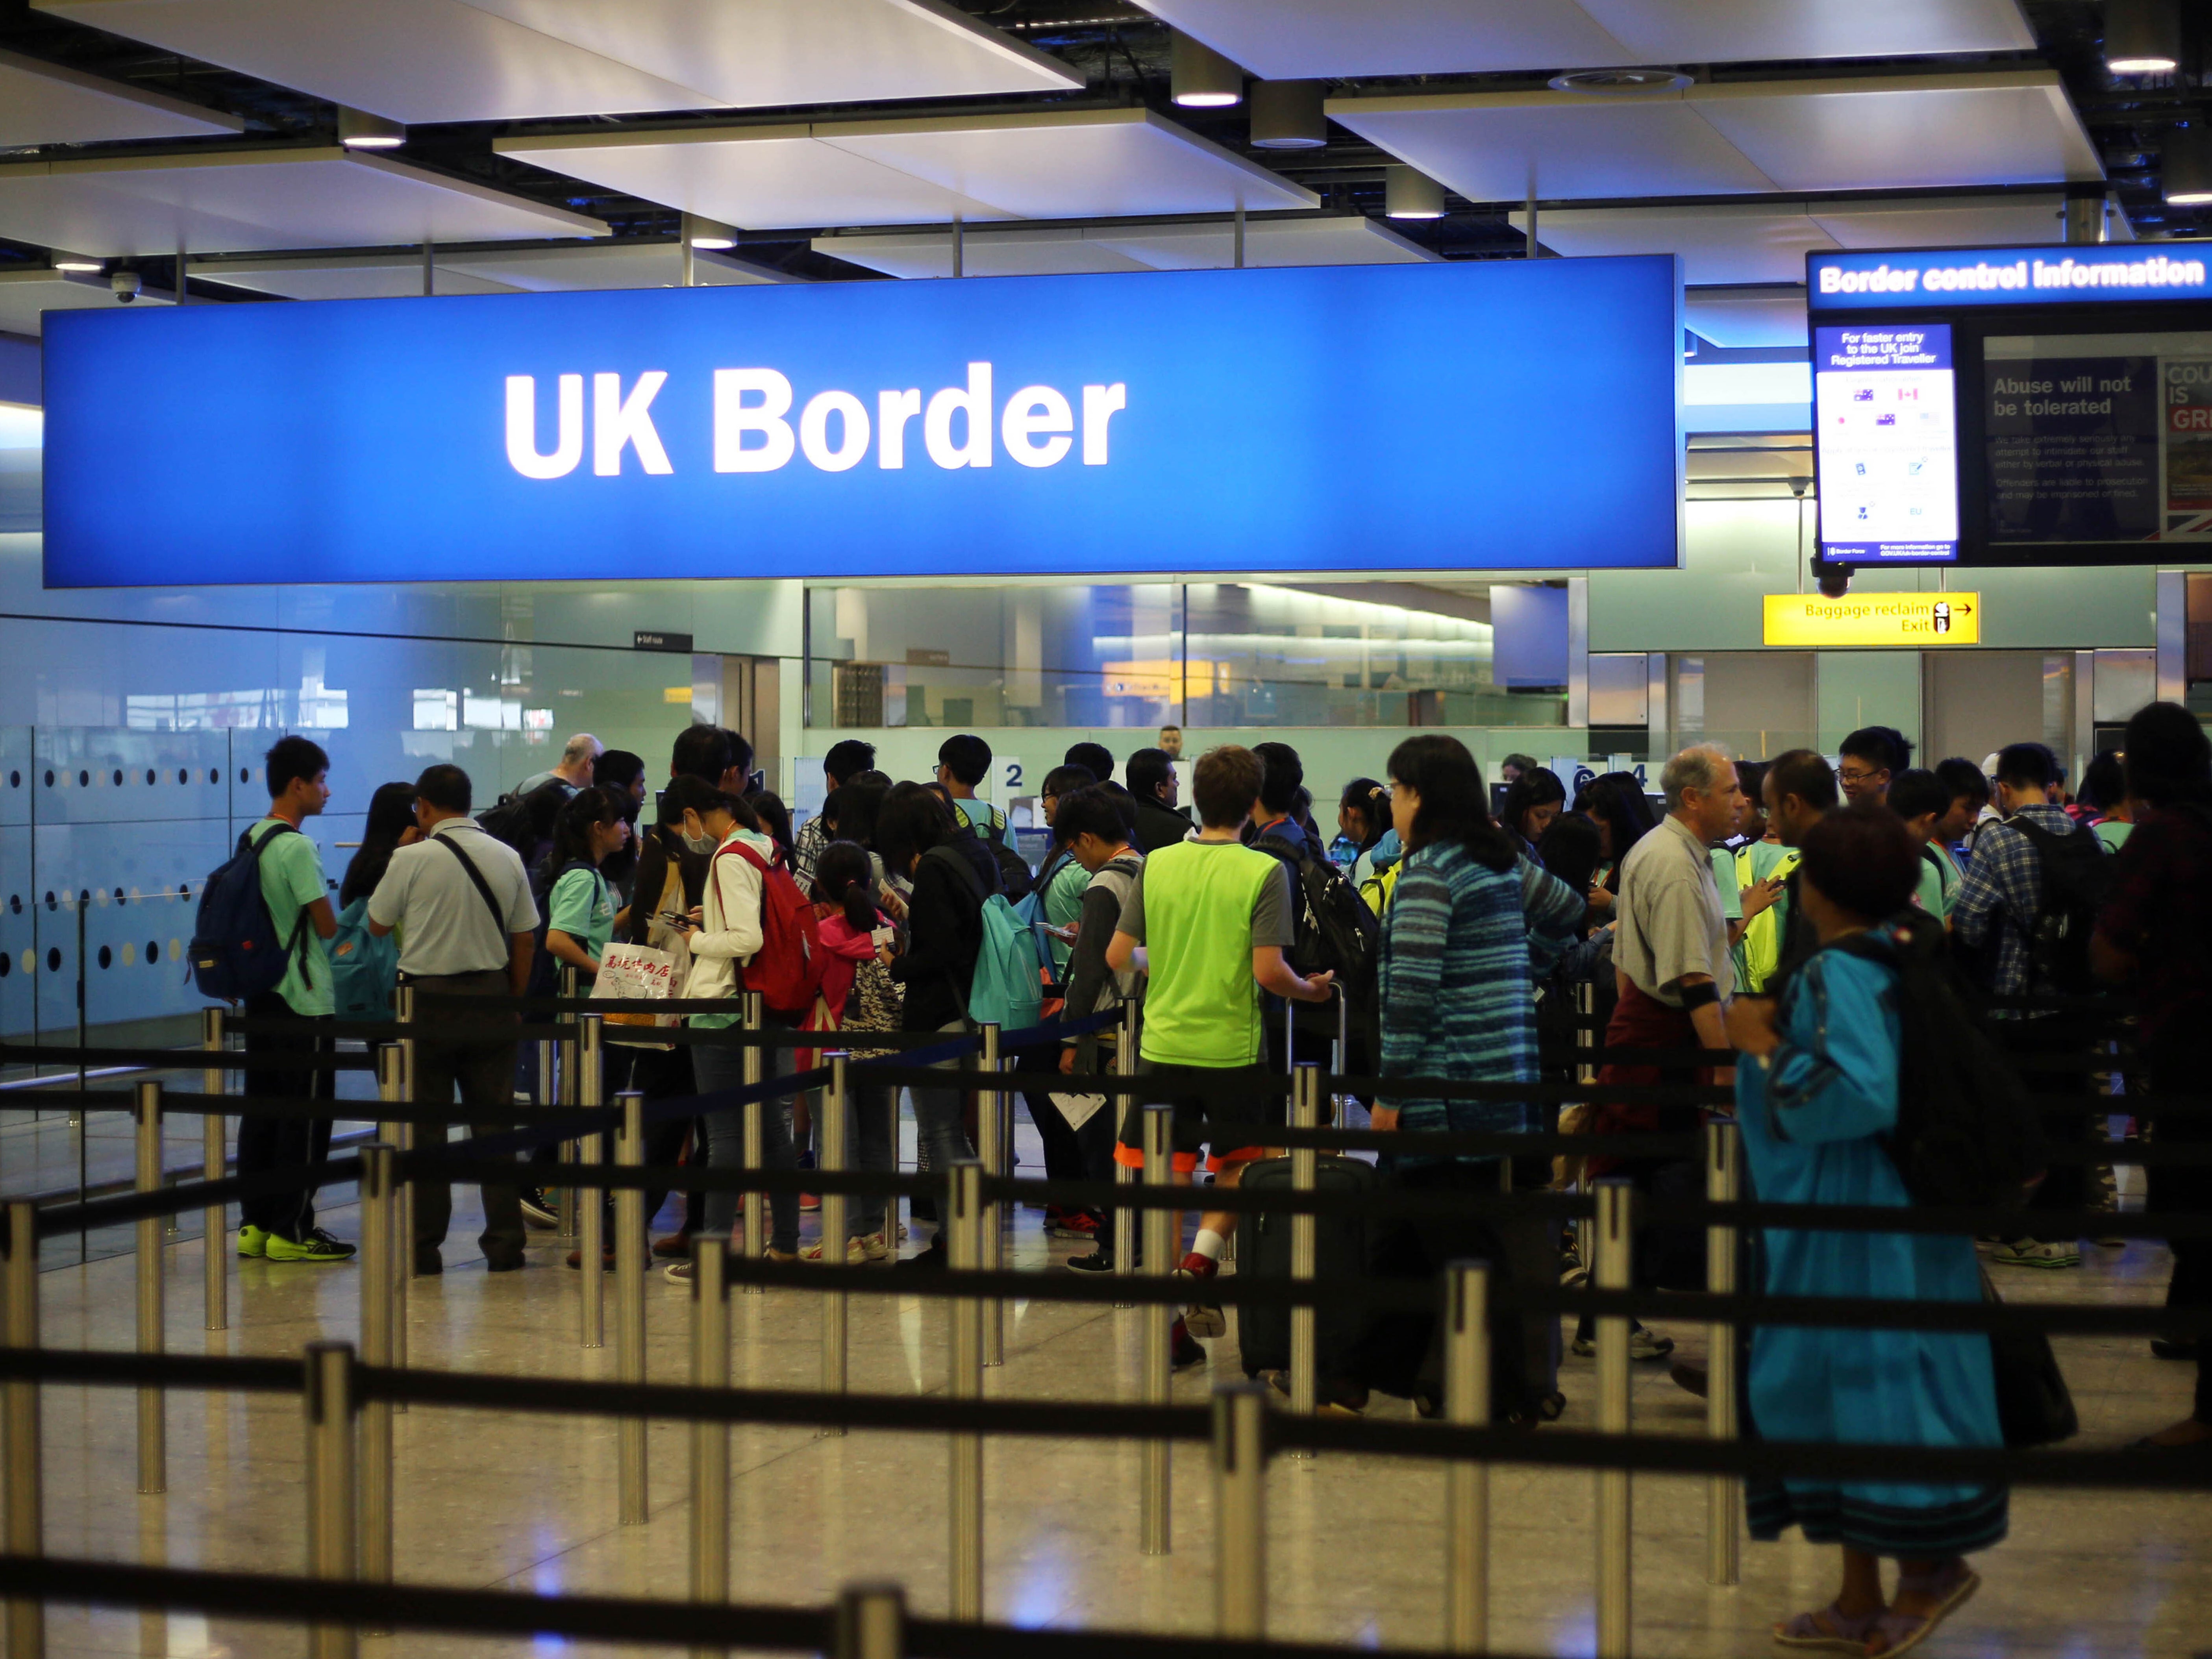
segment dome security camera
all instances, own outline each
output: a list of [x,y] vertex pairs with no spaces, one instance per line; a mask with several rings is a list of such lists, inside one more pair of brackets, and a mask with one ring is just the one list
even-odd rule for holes
[[115,272],[110,277],[110,286],[118,302],[127,304],[137,298],[142,288],[141,278],[137,273],[126,270]]
[[1832,599],[1840,599],[1847,595],[1850,580],[1856,571],[1856,567],[1849,563],[1826,562],[1815,556],[1812,561],[1812,568],[1820,595]]

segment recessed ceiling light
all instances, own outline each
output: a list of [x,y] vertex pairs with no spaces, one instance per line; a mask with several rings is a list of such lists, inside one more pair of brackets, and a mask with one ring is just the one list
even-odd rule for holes
[[1553,90],[1608,95],[1650,95],[1681,90],[1693,84],[1692,76],[1678,70],[1662,68],[1632,68],[1565,71],[1553,76],[1547,84]]
[[2174,72],[2178,66],[2180,40],[2179,17],[2175,0],[2106,0],[2104,46],[2106,68],[2113,74],[2160,74]]
[[738,234],[735,228],[719,222],[687,213],[684,216],[683,239],[694,250],[720,251],[732,249],[738,246]]
[[73,255],[57,254],[52,257],[52,266],[57,271],[76,273],[98,273],[104,268],[101,261]]
[[1234,62],[1194,39],[1176,30],[1171,38],[1170,97],[1175,105],[1185,107],[1225,107],[1243,101],[1244,73]]
[[1438,182],[1410,166],[1393,165],[1385,167],[1385,213],[1388,217],[1404,220],[1431,220],[1443,217],[1446,212],[1443,188]]
[[2212,202],[2212,128],[2200,125],[2172,129],[2169,133],[2164,148],[2160,169],[2161,196],[2167,204],[2177,205],[2201,205]]
[[404,125],[360,110],[341,106],[338,111],[337,130],[339,143],[344,148],[360,149],[386,149],[400,148],[405,141],[406,131]]

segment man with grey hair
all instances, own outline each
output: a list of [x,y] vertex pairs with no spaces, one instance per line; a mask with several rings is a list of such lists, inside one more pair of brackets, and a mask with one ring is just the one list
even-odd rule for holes
[[596,736],[584,732],[573,736],[565,743],[560,761],[554,767],[526,779],[514,792],[519,798],[550,782],[559,781],[562,785],[564,799],[592,784],[596,763],[605,748]]
[[[1727,1048],[1723,1006],[1733,988],[1727,920],[1709,854],[1732,830],[1741,797],[1732,761],[1717,748],[1700,745],[1682,750],[1668,762],[1660,775],[1668,815],[1631,850],[1620,872],[1613,957],[1620,995],[1605,1037],[1608,1047],[1668,1050]],[[1638,1254],[1639,1283],[1701,1289],[1700,1237],[1681,1230],[1656,1231]],[[1684,1132],[1697,1127],[1698,1109],[1689,1104],[1606,1103],[1594,1109],[1593,1133]],[[1646,1087],[1709,1081],[1711,1068],[1610,1063],[1599,1073],[1601,1085]],[[1683,1170],[1661,1160],[1591,1158],[1592,1171],[1627,1176],[1644,1190],[1673,1191]],[[1672,1340],[1633,1325],[1631,1352],[1638,1358],[1657,1358],[1672,1351]],[[1594,1352],[1587,1329],[1575,1340],[1577,1352]]]

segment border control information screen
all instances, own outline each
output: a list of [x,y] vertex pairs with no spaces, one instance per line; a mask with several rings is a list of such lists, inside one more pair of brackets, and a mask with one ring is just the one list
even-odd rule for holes
[[1960,536],[1955,391],[1950,326],[1943,324],[1885,323],[1862,326],[1822,326],[1814,331],[1814,383],[1822,556],[1834,562],[1878,563],[1954,562],[1958,558]]

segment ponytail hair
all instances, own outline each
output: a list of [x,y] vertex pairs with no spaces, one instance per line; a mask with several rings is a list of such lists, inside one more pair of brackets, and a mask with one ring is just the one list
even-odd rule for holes
[[873,870],[868,852],[855,842],[842,840],[828,843],[815,861],[813,896],[817,901],[839,905],[848,922],[857,932],[868,932],[878,925],[878,915],[873,898]]
[[1376,846],[1391,826],[1389,793],[1384,785],[1372,778],[1356,777],[1345,786],[1340,799],[1340,807],[1360,813],[1366,830],[1359,844],[1363,853]]

